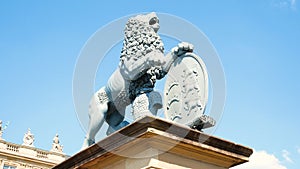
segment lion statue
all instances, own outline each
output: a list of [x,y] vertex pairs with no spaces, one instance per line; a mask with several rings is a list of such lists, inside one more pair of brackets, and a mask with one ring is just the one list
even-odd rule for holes
[[159,20],[155,13],[152,13],[144,15],[140,15],[130,18],[127,23],[124,31],[125,35],[118,68],[114,72],[109,79],[106,85],[96,92],[91,99],[89,107],[89,126],[83,145],[82,150],[95,142],[95,136],[105,121],[110,125],[106,133],[108,135],[117,130],[127,125],[129,123],[124,120],[126,106],[132,104],[132,113],[135,120],[146,115],[156,115],[158,109],[162,108],[162,102],[161,95],[153,89],[157,80],[163,78],[167,73],[171,65],[176,58],[188,52],[192,52],[194,47],[190,44],[185,42],[180,43],[172,49],[170,53],[164,56],[164,46],[160,37],[157,33],[159,29]]

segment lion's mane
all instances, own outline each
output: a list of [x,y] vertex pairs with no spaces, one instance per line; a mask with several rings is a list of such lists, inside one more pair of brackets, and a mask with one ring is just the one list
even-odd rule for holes
[[124,31],[125,35],[123,43],[123,49],[122,47],[120,59],[124,59],[131,60],[129,59],[137,60],[144,56],[148,53],[152,51],[157,49],[161,51],[163,53],[164,49],[163,44],[160,37],[149,24],[142,19],[141,20],[141,16],[135,16],[137,17],[130,18],[127,23]]
[[[149,15],[139,15],[135,17],[129,19],[124,30],[125,34],[123,45],[120,58],[121,63],[126,60],[128,64],[135,64],[140,63],[145,64],[142,62],[136,62],[140,59],[144,57],[149,53],[153,51],[159,51],[164,53],[163,43],[159,35],[155,31],[149,24],[149,20],[157,15],[147,14]],[[129,87],[130,95],[130,100],[133,101],[138,94],[150,92],[153,90],[156,80],[157,79],[161,79],[166,73],[160,68],[156,67],[152,67],[149,69],[141,72],[141,76],[137,79],[131,82]]]

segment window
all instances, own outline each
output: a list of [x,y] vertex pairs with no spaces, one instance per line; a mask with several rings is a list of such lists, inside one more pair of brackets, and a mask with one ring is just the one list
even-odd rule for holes
[[18,167],[8,165],[4,165],[3,168],[4,169],[16,169]]

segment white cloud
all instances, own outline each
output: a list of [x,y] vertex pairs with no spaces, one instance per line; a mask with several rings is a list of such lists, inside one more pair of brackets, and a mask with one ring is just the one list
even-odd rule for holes
[[250,161],[246,163],[232,168],[233,169],[287,169],[286,167],[279,163],[281,162],[272,154],[269,154],[265,151],[254,151],[254,152],[251,156],[249,160]]
[[278,8],[290,8],[294,10],[296,10],[296,0],[277,0],[273,2],[273,5]]
[[285,160],[286,161],[290,163],[293,163],[293,160],[289,157],[290,153],[286,150],[282,150],[282,156]]
[[300,147],[299,148],[298,146],[297,151],[300,155]]

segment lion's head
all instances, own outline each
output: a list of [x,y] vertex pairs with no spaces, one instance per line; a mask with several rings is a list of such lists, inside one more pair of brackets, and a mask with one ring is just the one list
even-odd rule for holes
[[128,60],[132,59],[136,60],[144,56],[148,53],[154,50],[158,50],[162,52],[163,54],[164,49],[163,44],[160,37],[157,33],[157,32],[159,28],[159,22],[158,18],[155,13],[149,13],[151,14],[142,15],[138,15],[129,19],[127,23],[124,31],[125,35],[123,43],[123,47],[121,53],[120,59],[122,60],[126,59]]

